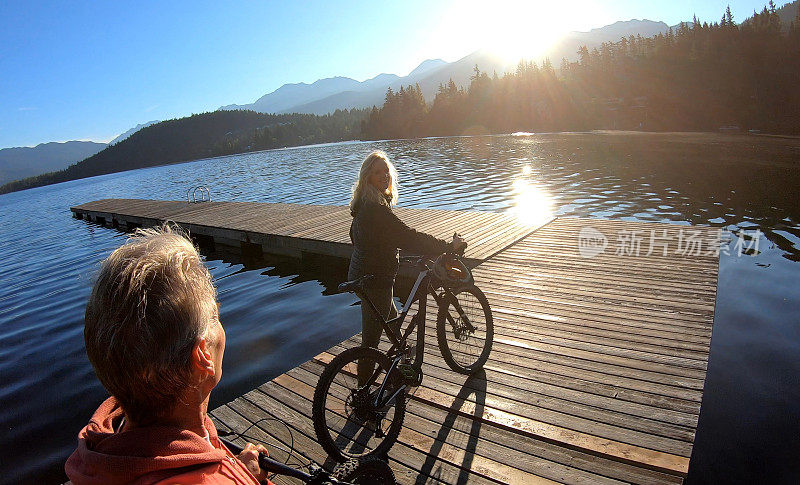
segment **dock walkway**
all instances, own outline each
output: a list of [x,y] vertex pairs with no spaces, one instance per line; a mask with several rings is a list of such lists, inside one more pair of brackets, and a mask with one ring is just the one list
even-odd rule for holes
[[[636,222],[558,218],[533,231],[520,231],[471,254],[482,263],[473,270],[477,285],[487,294],[495,320],[495,344],[484,372],[469,378],[451,371],[441,357],[435,337],[427,340],[423,382],[410,399],[401,436],[388,455],[399,483],[681,483],[687,473],[701,405],[713,323],[718,266],[718,233],[710,228]],[[313,390],[324,365],[343,349],[360,344],[360,335],[356,335],[210,413],[220,429],[241,432],[255,423],[249,434],[290,445],[290,432],[280,424],[262,418],[278,418],[290,427],[295,450],[321,464],[327,460],[316,441],[310,416]],[[585,252],[588,238],[604,240],[601,251]],[[457,212],[442,220],[469,221],[470,217]],[[429,314],[427,337],[434,336],[434,316]],[[340,242],[347,236],[330,231],[330,238]],[[204,217],[215,218],[210,204]],[[282,459],[282,451],[275,449],[272,455]],[[411,223],[420,228],[425,217]],[[453,233],[449,227],[440,234]]]
[[[348,230],[352,219],[348,206],[311,205],[245,202],[210,202],[194,203],[139,199],[102,199],[70,208],[75,217],[125,229],[154,226],[168,220],[179,224],[196,236],[204,237],[229,246],[259,247],[266,252],[297,257],[309,253],[349,259],[352,252]],[[416,229],[448,240],[457,229],[470,243],[465,256],[471,266],[478,264],[533,231],[537,226],[519,222],[515,217],[503,213],[406,208],[396,208],[396,212],[403,221]]]

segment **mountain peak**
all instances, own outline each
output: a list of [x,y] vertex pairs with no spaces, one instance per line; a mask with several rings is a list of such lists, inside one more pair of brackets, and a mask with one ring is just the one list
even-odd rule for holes
[[131,136],[131,135],[144,128],[150,126],[159,122],[158,120],[153,120],[142,124],[138,124],[134,127],[121,134],[109,142],[108,145],[113,145]]
[[654,20],[642,19],[632,19],[628,20],[618,20],[612,24],[605,25],[601,27],[596,27],[587,33],[607,32],[610,31],[627,29],[658,28],[670,28],[663,22]]
[[417,76],[447,64],[444,60],[440,59],[427,59],[421,63],[413,70],[408,74],[408,78],[409,77]]
[[339,76],[331,77],[320,79],[311,84],[311,86],[320,86],[325,85],[338,86],[349,86],[354,85],[359,82],[349,77]]
[[361,83],[359,87],[360,91],[376,88],[384,89],[392,83],[399,79],[401,79],[396,74],[381,73],[374,77],[366,80]]
[[653,35],[659,32],[666,32],[670,27],[662,21],[654,21],[646,19],[631,19],[626,21],[618,21],[602,27],[592,29],[585,33],[592,34],[608,35],[607,34],[627,35],[639,33],[643,36]]

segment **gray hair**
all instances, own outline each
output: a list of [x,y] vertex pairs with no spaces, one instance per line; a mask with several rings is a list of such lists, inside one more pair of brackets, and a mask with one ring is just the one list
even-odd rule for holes
[[217,316],[216,290],[196,248],[179,228],[166,225],[159,229],[140,229],[123,245],[104,260],[86,308],[84,335],[88,357],[100,382],[118,400],[129,419],[137,423],[149,423],[169,414],[190,384],[191,354],[198,342],[207,335]]

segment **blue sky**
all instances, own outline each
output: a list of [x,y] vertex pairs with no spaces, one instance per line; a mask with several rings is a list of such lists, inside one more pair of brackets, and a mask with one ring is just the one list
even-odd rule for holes
[[[345,2],[318,1],[256,2],[149,1],[129,2],[48,2],[5,0],[0,3],[0,148],[76,139],[106,141],[142,122],[174,118],[216,109],[222,105],[248,103],[288,82],[312,82],[320,78],[340,75],[363,80],[384,72],[405,75],[426,58],[440,58],[451,62],[489,44],[501,45],[508,32],[517,32],[507,43],[523,44],[528,34],[542,37],[573,30],[585,30],[632,18],[660,20],[672,25],[696,15],[702,20],[718,21],[728,2],[715,0],[642,2],[633,0],[548,2],[500,0],[486,1],[435,1],[409,0],[393,3],[369,1]],[[743,0],[729,2],[735,18],[740,21],[764,5],[763,1]]]

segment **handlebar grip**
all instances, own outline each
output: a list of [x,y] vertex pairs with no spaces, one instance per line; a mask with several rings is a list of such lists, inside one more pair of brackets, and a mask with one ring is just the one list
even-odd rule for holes
[[[268,473],[275,473],[299,479],[307,483],[312,476],[305,473],[301,470],[296,469],[275,460],[263,453],[259,451],[258,456],[259,467],[264,471]],[[241,447],[224,438],[219,437],[220,441],[237,457],[243,451],[243,447]]]

